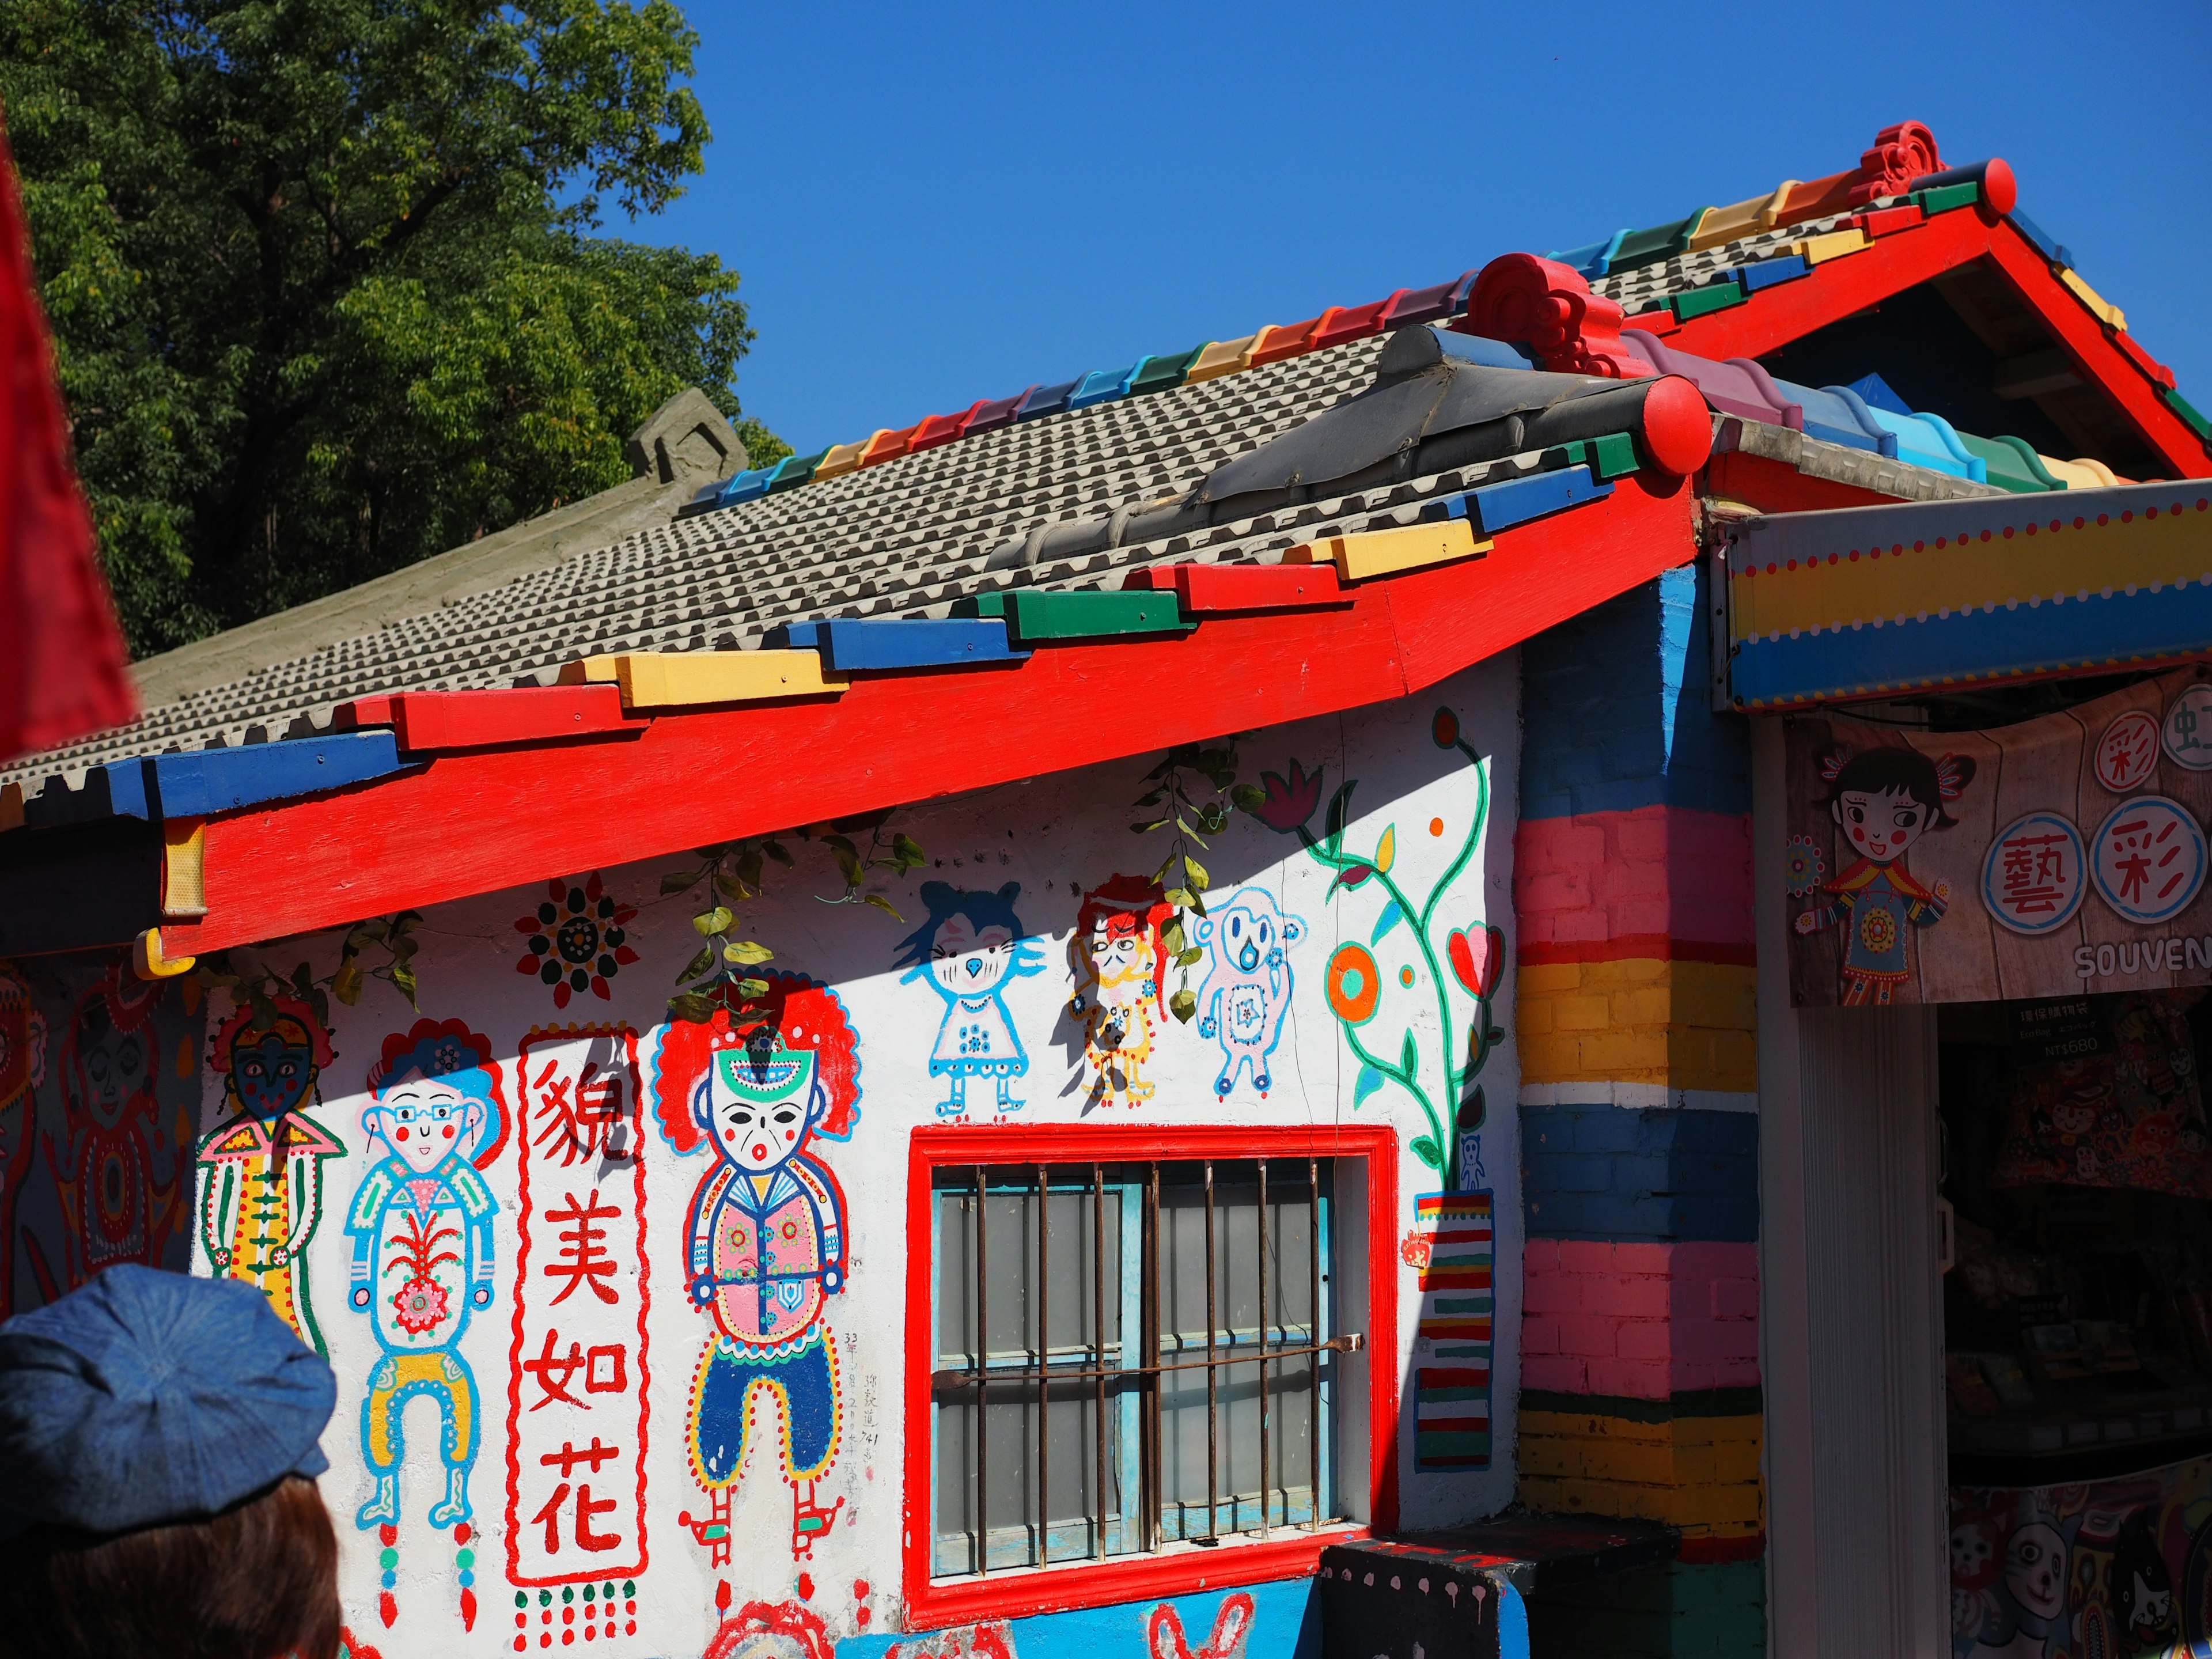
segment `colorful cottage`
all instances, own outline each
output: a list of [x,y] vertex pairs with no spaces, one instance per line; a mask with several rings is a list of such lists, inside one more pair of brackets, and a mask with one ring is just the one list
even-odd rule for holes
[[[123,1259],[249,1279],[339,1372],[329,1477],[354,1653],[776,1656],[1626,1654],[2102,1653],[2207,1635],[2212,1328],[2195,1285],[2211,1187],[2185,988],[2212,979],[2203,877],[2212,691],[2208,426],[1988,163],[1954,168],[1908,123],[1842,174],[972,407],[759,471],[696,392],[636,434],[632,484],[413,569],[142,665],[139,725],[19,767],[0,794],[0,1296],[24,1309]],[[2156,1193],[2154,1274],[2094,1297],[2075,1282]]]

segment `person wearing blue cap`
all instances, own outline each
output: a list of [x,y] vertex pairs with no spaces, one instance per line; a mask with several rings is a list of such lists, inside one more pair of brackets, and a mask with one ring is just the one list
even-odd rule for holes
[[0,1659],[333,1659],[339,1639],[336,1534],[314,1480],[329,1467],[318,1444],[337,1396],[333,1372],[251,1285],[118,1264],[55,1304],[0,1323]]

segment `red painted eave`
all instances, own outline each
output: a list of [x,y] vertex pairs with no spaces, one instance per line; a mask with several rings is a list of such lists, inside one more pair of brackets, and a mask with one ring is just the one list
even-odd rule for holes
[[1498,536],[1488,555],[1361,584],[1329,610],[1213,617],[1188,636],[1046,646],[1014,667],[857,678],[840,697],[665,714],[623,739],[533,744],[437,755],[421,770],[325,796],[209,820],[204,830],[205,916],[163,924],[163,948],[173,958],[301,933],[515,885],[1127,757],[1174,745],[1387,701],[1430,686],[1693,556],[1688,482],[1638,473],[1620,479],[1608,498]]
[[1692,319],[1664,337],[1668,347],[1708,358],[1759,357],[1879,302],[1977,260],[1984,260],[2033,312],[2083,378],[2100,387],[2176,478],[2212,476],[2212,459],[2195,432],[2169,404],[2122,342],[2065,287],[2041,252],[2008,221],[1986,223],[1975,210],[1963,209],[1937,216],[1916,228],[1883,236],[1863,252],[1830,260],[1803,278],[1765,289],[1744,303]]

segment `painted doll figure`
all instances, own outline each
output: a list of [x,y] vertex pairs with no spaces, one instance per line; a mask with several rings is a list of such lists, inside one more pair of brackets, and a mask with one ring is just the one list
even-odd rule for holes
[[12,1311],[16,1206],[20,1192],[33,1167],[36,1111],[34,1090],[45,1079],[46,1032],[44,1019],[33,1002],[28,985],[11,965],[0,962],[0,1317]]
[[344,1154],[344,1146],[303,1109],[310,1099],[319,1101],[318,1079],[334,1057],[329,1038],[306,1003],[278,996],[269,1029],[254,1030],[252,1008],[243,1006],[218,1030],[210,1067],[225,1078],[227,1113],[198,1147],[198,1242],[216,1272],[256,1285],[301,1340],[320,1352],[327,1352],[310,1304],[303,1256],[321,1215],[323,1160]]
[[695,1192],[687,1219],[687,1279],[691,1303],[714,1322],[693,1381],[690,1443],[694,1476],[726,1515],[728,1492],[743,1474],[753,1392],[761,1389],[781,1411],[781,1469],[793,1492],[793,1556],[805,1558],[833,1523],[844,1499],[822,1506],[817,1487],[837,1457],[842,1419],[836,1346],[827,1318],[827,1302],[845,1289],[848,1231],[843,1194],[834,1172],[815,1154],[816,1136],[845,1139],[856,1120],[858,1063],[851,1029],[834,994],[805,980],[777,975],[769,996],[733,1024],[724,1012],[708,1026],[671,1025],[662,1039],[658,1115],[672,1143],[684,1152],[710,1144],[716,1160]]
[[1013,1028],[1002,997],[1011,978],[1042,972],[1043,960],[1028,939],[1012,907],[1020,886],[1010,882],[995,892],[958,890],[944,883],[927,882],[919,890],[927,914],[920,927],[903,941],[893,966],[908,968],[904,981],[927,979],[946,1005],[928,1062],[931,1077],[948,1079],[949,1097],[934,1109],[942,1118],[965,1115],[969,1078],[992,1079],[995,1109],[1001,1114],[1020,1109],[1023,1102],[1011,1096],[1010,1081],[1026,1073],[1030,1061]]
[[1257,887],[1243,890],[1196,925],[1195,940],[1206,952],[1207,970],[1197,993],[1199,1035],[1217,1041],[1223,1054],[1222,1070],[1214,1085],[1216,1096],[1226,1098],[1241,1073],[1248,1069],[1254,1086],[1264,1099],[1273,1085],[1269,1058],[1279,1042],[1291,1000],[1292,977],[1287,949],[1305,936],[1303,921],[1282,913],[1272,895]]
[[1831,750],[1822,761],[1831,815],[1858,857],[1825,887],[1832,902],[1796,917],[1796,932],[1807,935],[1841,922],[1846,930],[1840,1002],[1845,1006],[1891,1003],[1896,987],[1910,976],[1907,929],[1931,927],[1943,917],[1951,895],[1948,881],[1927,888],[1911,875],[1905,863],[1906,850],[1930,830],[1947,830],[1957,823],[1948,810],[1972,780],[1976,768],[1971,757],[1947,755],[1935,760],[1911,748],[1883,746],[1854,756],[1844,749]]
[[402,1423],[405,1402],[421,1394],[434,1400],[440,1415],[446,1494],[428,1510],[431,1525],[442,1528],[469,1520],[468,1484],[482,1434],[480,1395],[459,1345],[472,1313],[493,1301],[496,1203],[479,1170],[498,1151],[506,1125],[489,1042],[456,1021],[425,1021],[388,1040],[368,1080],[372,1097],[361,1124],[379,1158],[357,1188],[346,1223],[353,1243],[350,1306],[368,1316],[382,1356],[371,1373],[360,1423],[363,1455],[377,1486],[356,1516],[362,1529],[398,1520],[398,1472],[405,1455]]
[[64,1040],[62,1073],[67,1137],[61,1146],[49,1149],[74,1249],[70,1283],[78,1285],[120,1261],[161,1267],[179,1201],[178,1146],[161,1131],[154,1079],[159,1060],[153,1015],[162,988],[126,979],[127,964],[118,959],[80,1000]]
[[1069,1004],[1070,1013],[1085,1024],[1085,1059],[1094,1077],[1087,1108],[1115,1101],[1126,1105],[1152,1097],[1157,1085],[1143,1079],[1152,1056],[1158,1017],[1164,1013],[1164,983],[1167,963],[1161,932],[1174,911],[1156,884],[1139,877],[1117,875],[1085,896],[1069,948],[1077,987]]

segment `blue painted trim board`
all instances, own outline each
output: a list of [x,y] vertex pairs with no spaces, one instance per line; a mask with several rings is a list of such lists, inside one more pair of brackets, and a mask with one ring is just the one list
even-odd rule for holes
[[1472,520],[1480,535],[1492,535],[1504,529],[1608,496],[1614,486],[1595,482],[1588,466],[1577,466],[1538,473],[1480,488],[1450,499],[1445,503],[1448,518]]
[[1030,653],[1011,648],[1004,619],[915,619],[833,620],[794,623],[772,632],[768,642],[781,648],[812,649],[822,653],[826,669],[840,674],[859,672],[890,671],[1026,660]]
[[153,807],[163,817],[202,817],[275,800],[289,799],[367,781],[402,769],[395,733],[389,728],[310,738],[157,757],[147,763],[154,773]]
[[1747,707],[1863,696],[1877,690],[1960,683],[1973,678],[2023,675],[2080,667],[2155,661],[2212,652],[2212,586],[2199,580],[2169,585],[2162,591],[2014,603],[1990,611],[1860,626],[1799,637],[1743,641],[1736,648],[1730,671],[1731,696]]

